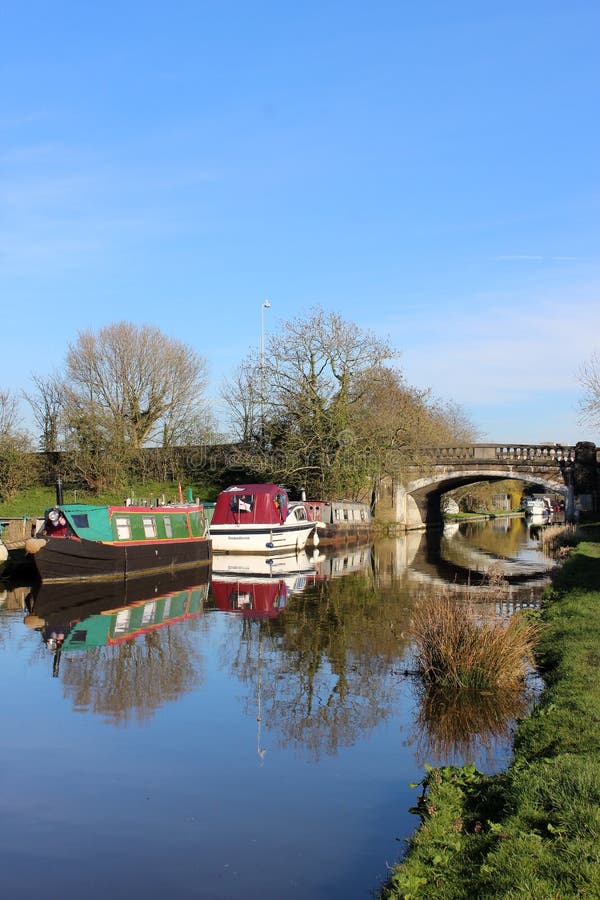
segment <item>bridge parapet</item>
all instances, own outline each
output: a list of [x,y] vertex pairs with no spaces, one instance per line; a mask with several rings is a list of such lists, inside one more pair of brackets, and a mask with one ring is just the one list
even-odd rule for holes
[[413,465],[406,465],[404,479],[392,482],[392,511],[396,522],[408,529],[438,525],[442,518],[440,500],[443,494],[455,488],[479,481],[519,480],[549,491],[565,494],[566,514],[572,520],[578,511],[597,511],[600,505],[600,448],[590,442],[579,442],[574,445],[562,445],[550,442],[542,444],[471,443],[439,447],[420,448]]
[[438,462],[446,462],[464,460],[480,461],[525,462],[554,465],[562,463],[574,463],[576,459],[576,447],[551,444],[530,445],[524,444],[471,444],[443,447],[427,448],[423,452],[428,456]]

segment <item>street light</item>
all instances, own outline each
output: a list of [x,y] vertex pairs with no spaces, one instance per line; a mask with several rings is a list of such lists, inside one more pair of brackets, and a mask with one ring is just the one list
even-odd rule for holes
[[263,301],[261,308],[261,337],[260,354],[261,370],[264,366],[264,310],[269,309],[271,305],[268,299]]
[[271,305],[268,299],[265,299],[261,305],[261,333],[260,356],[260,395],[261,417],[261,436],[264,440],[264,310],[269,309]]

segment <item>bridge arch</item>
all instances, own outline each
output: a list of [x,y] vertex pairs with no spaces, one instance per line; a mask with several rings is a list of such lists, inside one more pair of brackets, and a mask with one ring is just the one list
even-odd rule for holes
[[539,486],[540,491],[562,494],[566,499],[568,491],[567,485],[555,477],[527,476],[515,473],[507,475],[506,471],[479,468],[472,470],[463,470],[459,473],[440,473],[412,480],[405,487],[406,496],[404,501],[408,515],[407,526],[412,528],[438,524],[442,522],[441,501],[442,495],[459,487],[483,481],[489,482],[502,481],[509,479]]
[[422,451],[423,461],[420,466],[408,467],[402,483],[394,483],[392,489],[392,514],[396,522],[408,530],[440,524],[442,517],[440,503],[441,495],[455,488],[480,481],[516,480],[539,486],[541,490],[563,494],[566,498],[566,509],[568,518],[575,515],[575,497],[586,494],[590,508],[597,509],[600,490],[600,452],[593,444],[582,442],[572,447],[554,444],[542,445],[516,445],[476,444],[435,448]]

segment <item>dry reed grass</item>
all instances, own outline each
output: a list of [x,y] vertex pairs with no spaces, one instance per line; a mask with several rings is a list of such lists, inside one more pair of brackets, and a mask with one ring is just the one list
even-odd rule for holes
[[582,536],[575,525],[552,525],[541,530],[540,539],[543,551],[548,555],[558,559],[562,559],[569,555],[572,549],[582,540]]
[[411,625],[411,637],[415,647],[416,667],[426,686],[431,686],[478,690],[515,689],[520,688],[533,658],[533,649],[540,627],[518,611],[506,619],[483,620],[470,601],[458,601],[446,592],[424,598],[417,606]]

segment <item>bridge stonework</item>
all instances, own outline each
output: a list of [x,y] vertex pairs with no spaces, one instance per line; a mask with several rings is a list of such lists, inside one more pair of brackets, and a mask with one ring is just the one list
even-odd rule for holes
[[572,446],[555,445],[476,444],[431,448],[422,451],[422,465],[407,468],[402,482],[389,480],[382,485],[377,505],[378,518],[392,521],[405,530],[439,525],[442,521],[441,498],[443,494],[458,487],[479,481],[518,480],[539,486],[541,490],[565,495],[566,518],[574,520],[581,505],[597,512],[600,495],[600,452],[593,443],[582,442]]

